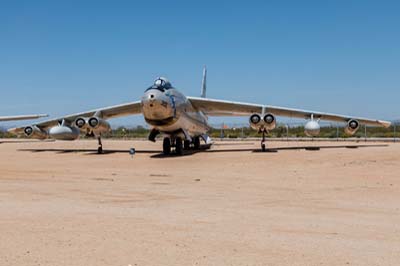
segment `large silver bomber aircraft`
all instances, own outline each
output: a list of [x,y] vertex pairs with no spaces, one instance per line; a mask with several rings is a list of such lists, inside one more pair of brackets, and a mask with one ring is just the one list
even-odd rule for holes
[[305,131],[308,136],[317,136],[320,131],[319,120],[326,120],[346,123],[345,132],[349,135],[355,134],[361,124],[389,127],[391,122],[362,118],[280,107],[258,104],[253,104],[212,99],[206,98],[206,68],[203,72],[202,92],[200,97],[187,97],[173,87],[167,79],[161,77],[156,79],[153,85],[146,90],[140,101],[123,104],[70,115],[63,117],[42,122],[29,126],[8,130],[15,134],[23,134],[27,137],[42,139],[51,138],[58,140],[77,140],[81,133],[98,137],[98,152],[103,153],[101,135],[111,130],[108,119],[130,115],[143,114],[146,122],[152,127],[148,139],[154,142],[159,134],[163,134],[163,153],[167,155],[171,153],[171,148],[174,147],[176,154],[182,154],[184,149],[200,149],[200,138],[210,145],[211,141],[207,134],[210,128],[208,121],[208,116],[248,116],[251,127],[263,135],[261,147],[265,151],[265,134],[276,127],[276,116],[282,116],[306,119]]

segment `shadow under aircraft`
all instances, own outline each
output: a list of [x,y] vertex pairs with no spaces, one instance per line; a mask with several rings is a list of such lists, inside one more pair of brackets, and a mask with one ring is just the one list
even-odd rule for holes
[[[308,145],[298,146],[291,146],[268,148],[264,150],[263,149],[245,148],[219,149],[210,149],[212,145],[201,145],[200,149],[185,150],[184,154],[176,154],[172,153],[171,155],[167,156],[163,152],[155,150],[136,150],[135,153],[140,154],[153,154],[149,157],[154,158],[162,158],[172,156],[188,156],[203,152],[206,153],[236,152],[271,153],[279,152],[280,151],[295,150],[318,151],[322,149],[351,149],[362,148],[383,147],[387,147],[387,144],[371,144],[369,145],[366,144],[362,145],[330,145],[312,146]],[[52,152],[60,154],[73,153],[83,153],[87,155],[99,155],[96,149],[71,149],[49,148],[34,148],[36,149],[31,148],[29,149],[20,149],[17,151],[38,153],[45,152]],[[120,149],[111,149],[107,150],[105,149],[101,155],[106,155],[118,153],[129,154],[130,150]]]

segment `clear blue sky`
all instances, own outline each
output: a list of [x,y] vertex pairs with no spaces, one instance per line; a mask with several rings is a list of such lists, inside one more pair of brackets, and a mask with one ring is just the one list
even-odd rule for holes
[[[35,1],[3,0],[0,4],[0,115],[6,115],[42,112],[56,116],[99,107],[137,100],[158,75],[167,76],[174,85],[188,95],[198,96],[200,91],[202,65],[208,65],[208,97],[268,104],[389,119],[400,118],[400,1],[341,0],[335,1],[121,1]],[[141,118],[131,118],[120,121],[128,124],[144,122]],[[240,120],[246,123],[247,117]]]

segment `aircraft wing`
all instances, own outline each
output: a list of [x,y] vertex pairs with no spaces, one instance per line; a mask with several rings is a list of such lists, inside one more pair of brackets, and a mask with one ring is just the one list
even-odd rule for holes
[[205,115],[212,116],[249,116],[254,113],[262,114],[265,113],[271,113],[277,116],[281,116],[306,119],[310,119],[312,115],[316,119],[338,122],[347,122],[352,119],[359,121],[360,123],[372,126],[377,126],[390,127],[391,122],[379,120],[364,118],[350,116],[304,110],[281,107],[266,105],[254,104],[237,102],[194,97],[187,97],[195,109],[202,111]]
[[29,115],[11,116],[0,116],[0,121],[10,121],[25,120],[36,119],[49,116],[46,114],[39,114],[35,115]]
[[[67,122],[72,123],[79,117],[91,117],[96,114],[100,115],[104,119],[108,119],[121,117],[125,116],[138,114],[142,113],[141,104],[140,100],[135,102],[127,103],[119,105],[102,108],[99,108],[94,110],[73,114],[62,117],[51,119],[41,122],[33,124],[43,129],[46,129],[55,126],[59,124],[64,120]],[[14,128],[8,131],[15,134],[19,134],[23,133],[24,127]]]

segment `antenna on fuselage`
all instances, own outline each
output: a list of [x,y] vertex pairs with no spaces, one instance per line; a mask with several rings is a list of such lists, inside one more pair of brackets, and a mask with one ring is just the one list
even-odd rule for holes
[[206,98],[206,94],[207,84],[206,86],[207,78],[207,70],[206,66],[204,66],[203,73],[202,85],[201,96],[202,98]]

